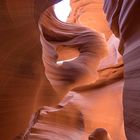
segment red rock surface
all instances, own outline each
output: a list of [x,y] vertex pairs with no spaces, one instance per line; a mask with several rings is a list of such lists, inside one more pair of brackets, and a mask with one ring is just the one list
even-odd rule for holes
[[[1,8],[0,15],[0,27],[1,42],[2,46],[0,50],[0,64],[1,62],[0,71],[1,75],[0,76],[1,83],[0,88],[0,139],[5,140],[11,140],[25,130],[28,132],[28,123],[31,115],[34,111],[37,111],[39,107],[46,105],[52,106],[59,101],[59,97],[53,89],[48,81],[45,77],[44,68],[42,61],[42,46],[40,42],[40,33],[37,25],[40,14],[44,11],[47,5],[42,2],[31,0],[21,1],[17,0],[9,1],[11,0],[0,1]],[[63,135],[67,128],[69,130],[64,135],[69,135],[73,128],[73,126],[77,130],[75,135],[79,137],[81,133],[85,132],[83,139],[87,139],[88,135],[96,129],[102,127],[106,129],[114,140],[124,140],[122,112],[122,107],[121,102],[123,82],[122,80],[123,76],[123,69],[118,52],[116,56],[116,45],[112,51],[115,55],[110,55],[109,60],[115,60],[110,63],[105,65],[100,64],[100,68],[98,69],[99,75],[99,79],[88,87],[83,87],[82,92],[77,88],[78,93],[75,93],[72,103],[61,110],[45,115],[45,122],[40,122],[42,114],[39,114],[40,118],[37,119],[38,122],[29,125],[32,129],[29,134],[31,139],[44,139],[44,133],[47,140],[46,132],[50,131],[50,127],[54,129],[54,126],[48,127],[44,123],[48,122],[52,123],[55,119],[59,126],[64,124],[63,128],[59,127],[54,130],[52,138],[59,128]],[[109,38],[111,34],[106,22],[102,9],[102,1],[92,1],[85,3],[88,1],[81,1],[81,4],[77,1],[72,1],[73,10],[69,18],[69,22],[79,23],[104,33],[107,39]],[[83,116],[84,123],[85,127],[80,134],[79,130],[84,127],[75,124],[79,122],[80,115],[76,113],[79,111]],[[68,120],[72,120],[73,124],[67,126],[65,119],[68,114]],[[69,56],[62,54],[62,58],[60,60],[71,56],[72,52]],[[78,10],[80,8],[84,9],[84,13]],[[63,136],[57,134],[61,140]],[[76,18],[79,12],[81,17]],[[87,16],[90,20],[85,20]],[[94,21],[92,23],[92,17],[94,17]],[[80,7],[75,6],[79,3]],[[75,11],[77,8],[78,13]],[[89,13],[85,12],[89,10]],[[95,16],[91,16],[92,13]],[[73,16],[74,20],[71,20]],[[117,81],[120,82],[113,83]],[[73,104],[71,108],[71,104]]]
[[86,26],[92,28],[90,29],[96,30],[102,33],[104,33],[107,39],[110,37],[111,33],[111,31],[106,20],[105,14],[104,13],[102,9],[103,9],[103,1],[101,0],[78,0],[80,1],[75,0],[71,0],[71,4],[72,10],[68,19],[69,22],[78,23]]
[[[109,134],[112,139],[117,140],[125,140],[123,128],[122,103],[121,105],[122,97],[123,81],[121,80],[123,71],[122,62],[117,50],[119,42],[113,35],[108,42],[109,48],[109,53],[108,57],[101,61],[98,69],[99,77],[90,81],[91,84],[88,86],[76,88],[78,92],[73,93],[73,98],[65,102],[69,105],[73,104],[78,108],[83,116],[84,126],[84,130],[85,134],[84,137],[79,138],[74,135],[74,132],[71,138],[69,136],[69,129],[65,133],[64,127],[67,129],[66,126],[60,127],[65,119],[61,116],[62,122],[59,119],[59,115],[64,114],[60,111],[65,110],[69,117],[73,116],[73,113],[68,109],[64,103],[59,103],[59,105],[65,105],[63,109],[52,109],[52,111],[48,113],[44,116],[46,119],[42,125],[41,113],[39,113],[39,117],[34,124],[30,125],[31,129],[27,130],[28,134],[26,139],[52,139],[53,135],[57,139],[83,139],[88,139],[88,134],[89,134],[98,128],[102,128],[106,129]],[[43,58],[45,69],[46,76],[56,91],[60,96],[64,94],[70,90],[76,90],[73,88],[77,87],[82,86],[82,84],[86,85],[85,81],[77,84],[77,78],[79,82],[83,77],[79,74],[83,69],[74,75],[76,71],[70,68],[76,65],[79,66],[83,61],[78,60],[84,60],[85,67],[92,69],[92,71],[96,70],[99,63],[99,58],[103,58],[102,51],[105,51],[104,47],[105,43],[99,33],[84,27],[79,24],[72,24],[64,23],[56,19],[53,13],[52,9],[47,9],[43,14],[40,19],[39,24],[41,35],[41,41],[43,49]],[[71,48],[76,48],[76,45],[79,49],[86,47],[88,52],[89,53],[85,55],[84,51],[82,51],[83,54],[76,59],[68,62],[65,70],[65,61],[60,66],[56,63],[59,57],[56,56],[59,54],[59,46],[63,50]],[[60,130],[52,130],[53,124],[47,124],[53,121],[58,125]],[[60,114],[56,117],[57,124],[53,118],[53,113]],[[97,55],[90,56],[91,60],[88,59],[88,55],[93,53]],[[120,81],[112,84],[115,78]],[[78,137],[80,128],[75,132]],[[98,44],[103,46],[100,49],[98,46]],[[94,67],[90,67],[90,62],[91,62]],[[88,77],[85,72],[85,75],[84,79]],[[62,136],[64,132],[67,137]],[[95,37],[92,38],[88,35],[92,35]],[[57,131],[61,131],[58,136]],[[85,44],[85,41],[89,41],[90,42]],[[90,49],[90,44],[93,49],[94,50]],[[48,111],[45,108],[43,112]],[[98,62],[93,62],[94,59]],[[87,59],[80,59],[83,57]],[[110,64],[106,62],[111,61]],[[71,74],[72,78],[68,75]],[[52,120],[48,119],[49,116]],[[71,81],[73,77],[75,79]],[[38,129],[35,132],[34,129]],[[75,128],[70,126],[68,127]],[[114,44],[110,42],[114,42]],[[77,71],[80,69],[76,69]],[[80,93],[81,95],[77,94]]]
[[2,0],[0,3],[0,121],[0,140],[10,140],[15,138],[19,134],[24,131],[28,124],[31,115],[33,111],[37,110],[39,106],[46,105],[53,105],[53,101],[57,101],[57,97],[54,91],[46,78],[45,79],[44,68],[41,56],[42,55],[41,50],[41,46],[39,36],[39,32],[37,24],[35,23],[34,12],[34,0],[28,0],[22,1],[16,0],[10,1],[12,0]]
[[[102,58],[104,58],[107,54],[107,45],[105,37],[100,33],[96,31],[91,30],[91,29],[86,27],[79,24],[71,23],[65,23],[58,20],[53,13],[53,9],[50,8],[45,11],[41,16],[40,21],[39,19],[40,38],[42,46],[42,56],[45,69],[45,72],[46,76],[55,90],[59,95],[62,98],[69,91],[77,87],[90,84],[91,82],[95,82],[98,76],[97,71],[98,66]],[[65,50],[70,50],[74,52],[79,52],[78,56],[72,60],[64,60],[63,59],[63,53],[66,54]],[[56,63],[61,59],[64,61],[60,64]],[[71,58],[75,57],[72,54]]]
[[[89,90],[84,91],[79,93],[74,93],[73,99],[61,110],[50,112],[47,114],[42,118],[40,113],[40,117],[34,125],[31,125],[31,130],[27,138],[30,140],[43,139],[41,138],[45,139],[50,138],[50,135],[57,135],[57,139],[59,140],[63,139],[70,140],[70,139],[75,140],[75,136],[81,135],[82,137],[78,139],[81,140],[87,140],[89,135],[96,129],[99,128],[103,128],[107,130],[113,140],[125,140],[125,138],[123,128],[122,104],[121,101],[122,99],[123,81],[119,81],[114,84],[100,88]],[[72,113],[74,112],[78,112],[71,106],[75,106],[81,113],[83,117],[84,126],[80,134],[79,131],[82,127],[81,125],[77,125],[80,127],[75,127],[75,125],[68,125],[65,130],[69,127],[72,131],[72,128],[76,128],[75,133],[75,135],[71,135],[71,139],[69,134],[70,131],[66,132],[63,130],[65,129],[59,126],[64,125],[68,124],[64,122],[65,119],[64,119],[67,114],[69,118],[71,118],[75,123],[75,121],[79,122],[76,118],[81,118],[80,117],[79,115],[75,118],[76,113]],[[56,123],[62,133],[59,134],[55,134],[59,131],[54,129],[52,131],[53,123],[52,125],[48,125],[48,123],[51,123],[56,121],[56,117],[54,120],[55,115],[57,118],[57,123]],[[63,135],[64,131],[67,138],[66,139]],[[34,131],[34,127],[36,127],[36,131]],[[64,115],[63,112],[67,113]],[[41,121],[43,118],[43,122]],[[50,118],[52,119],[47,119]]]
[[123,100],[124,114],[124,122],[126,134],[128,140],[139,140],[140,138],[140,104],[139,106],[140,100],[139,96],[140,92],[140,86],[138,86],[140,83],[140,75],[139,77],[140,69],[140,60],[139,56],[140,52],[140,22],[139,18],[140,10],[140,1],[136,0],[131,1],[127,0],[115,0],[117,1],[111,0],[105,0],[104,6],[104,10],[106,14],[107,19],[111,28],[115,35],[119,37],[121,41],[119,51],[123,54],[124,66],[124,75],[125,79],[124,88]]

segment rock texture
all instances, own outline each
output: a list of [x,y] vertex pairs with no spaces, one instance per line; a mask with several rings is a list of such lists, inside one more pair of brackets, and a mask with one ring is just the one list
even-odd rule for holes
[[[100,74],[97,79],[94,71],[100,73],[101,70],[107,74],[112,74],[110,69],[114,67],[115,71],[117,71],[116,65],[122,67],[122,62],[118,60],[120,57],[117,52],[116,46],[119,47],[116,42],[114,47],[110,42],[112,41],[107,42],[114,48],[112,50],[110,47],[110,55],[100,63],[100,65],[98,68],[99,62],[105,53],[106,42],[102,35],[81,25],[69,23],[64,23],[58,20],[55,16],[52,8],[48,8],[42,15],[39,21],[39,27],[41,34],[41,41],[43,49],[43,58],[45,69],[46,76],[56,91],[61,96],[60,94],[64,95],[70,90],[75,90],[75,86],[76,87],[82,86],[93,82],[90,93],[89,89],[86,85],[85,96],[73,97],[73,100],[68,100],[68,104],[71,102],[78,107],[82,114],[84,119],[85,129],[85,133],[90,133],[97,128],[102,127],[108,130],[114,140],[122,139],[123,140],[125,139],[123,131],[123,126],[122,111],[121,100],[123,81],[113,85],[105,87],[105,83],[107,82],[107,76]],[[26,139],[46,139],[51,138],[56,133],[56,129],[52,131],[51,126],[47,126],[47,124],[42,125],[37,123],[41,120],[38,118],[36,123],[32,125],[28,135]],[[65,61],[61,63],[57,63],[58,60],[63,60],[63,52],[65,49],[69,50],[73,49],[77,49],[80,53],[78,57],[73,60]],[[50,122],[48,118],[49,114],[46,108],[46,122]],[[93,71],[89,76],[88,71],[85,71],[84,68],[88,68]],[[54,109],[50,112],[61,113],[61,110]],[[106,64],[107,60],[111,59],[115,61]],[[121,68],[121,72],[114,78],[121,76],[122,79],[122,70]],[[117,100],[112,102],[107,101],[112,99],[117,97]],[[64,130],[64,128],[59,127],[63,133],[68,134]],[[56,139],[62,139],[61,133]],[[73,114],[67,110],[69,114],[69,117]],[[109,81],[113,81],[112,75]],[[117,114],[113,112],[114,108],[116,110]],[[32,131],[35,127],[38,131]],[[58,118],[59,125],[62,123]],[[112,37],[110,40],[117,39]],[[93,80],[88,78],[92,78],[92,74],[93,74]],[[89,81],[87,83],[86,79],[87,77]],[[108,139],[112,139],[108,135]],[[116,129],[121,131],[116,132]],[[68,137],[64,139],[71,139]],[[105,69],[109,69],[106,72]],[[117,92],[111,92],[114,90]],[[81,137],[76,139],[82,139]],[[67,59],[71,57],[70,55]],[[102,134],[103,138],[105,136]],[[62,105],[63,103],[58,104]],[[80,73],[84,71],[84,73]],[[102,79],[104,76],[104,80]],[[66,107],[64,104],[64,108]],[[89,99],[92,98],[92,100]]]
[[[32,113],[42,106],[47,105],[52,106],[60,100],[56,93],[51,86],[49,82],[45,77],[44,68],[46,58],[43,58],[44,64],[42,62],[42,46],[44,46],[46,37],[50,44],[54,43],[54,38],[58,41],[60,40],[61,47],[57,50],[59,53],[58,59],[51,59],[52,55],[49,58],[55,62],[75,57],[80,53],[69,45],[68,50],[62,44],[63,39],[82,38],[84,32],[91,37],[89,40],[82,40],[82,43],[86,43],[86,41],[91,41],[89,44],[87,57],[90,63],[92,63],[96,60],[89,60],[89,52],[99,54],[98,50],[93,50],[91,47],[92,43],[98,43],[93,38],[94,34],[96,38],[98,38],[104,45],[104,38],[93,30],[83,27],[83,25],[89,26],[90,28],[95,29],[105,34],[108,39],[110,36],[110,31],[106,24],[102,9],[102,4],[100,0],[92,2],[81,1],[83,9],[91,11],[99,7],[96,14],[93,12],[96,22],[90,24],[91,20],[84,24],[85,14],[82,18],[82,13],[80,12],[81,18],[76,21],[72,21],[72,12],[76,14],[73,17],[77,17],[77,12],[72,11],[69,22],[79,23],[84,25],[74,24],[74,29],[80,29],[80,33],[74,35],[69,33],[67,37],[62,36],[58,38],[55,29],[54,32],[48,36],[46,30],[51,29],[52,32],[55,16],[50,19],[48,29],[46,26],[46,22],[39,18],[46,8],[56,2],[61,0],[51,0],[50,3],[46,3],[46,0],[27,0],[23,1],[15,0],[12,1],[8,0],[2,0],[0,3],[0,33],[1,37],[0,41],[2,45],[0,51],[0,60],[1,64],[0,69],[0,78],[1,82],[0,89],[0,139],[5,140],[11,140],[21,133],[25,134],[16,138],[19,139],[28,133],[24,133],[25,129],[28,128],[28,122]],[[105,128],[114,140],[124,140],[122,112],[121,98],[123,85],[123,81],[121,81],[123,77],[123,65],[121,59],[116,50],[117,46],[113,45],[113,49],[108,49],[115,55],[110,55],[101,62],[99,67],[86,64],[88,69],[92,69],[95,72],[94,68],[98,69],[99,78],[91,85],[77,89],[72,89],[79,92],[75,92],[73,100],[66,100],[66,104],[61,102],[59,106],[66,105],[62,110],[56,110],[53,112],[43,115],[38,111],[30,125],[26,132],[29,132],[30,139],[44,139],[48,136],[51,137],[58,136],[58,130],[62,134],[59,139],[65,138],[65,139],[75,139],[71,137],[66,136],[74,133],[72,129],[76,129],[75,134],[76,139],[82,139],[81,136],[84,130],[84,135],[83,139],[88,139],[88,135],[98,128]],[[62,28],[67,27],[65,23],[58,21],[57,26],[59,22]],[[67,120],[71,120],[73,122],[71,125],[67,126]],[[43,52],[43,56],[49,56],[44,48]],[[73,9],[78,1],[72,1]],[[81,48],[79,49],[84,49],[87,44],[85,45],[80,44]],[[83,118],[82,123],[84,122],[84,128],[80,120],[82,114]],[[58,124],[58,128],[54,127],[53,121]],[[96,55],[92,58],[97,58],[99,64],[100,57],[95,57]],[[78,73],[78,76],[72,78],[76,79],[82,73]],[[38,22],[40,23],[40,32],[39,33]],[[57,36],[53,36],[53,42],[51,40],[52,34]],[[80,56],[85,56],[85,49],[82,55]],[[101,56],[103,57],[105,52],[102,52]],[[112,60],[109,64],[107,60]],[[40,33],[41,31],[41,42],[40,41]],[[70,64],[69,62],[65,62],[65,64]],[[97,72],[92,74],[96,76]],[[99,50],[104,49],[102,46]],[[60,127],[63,123],[64,127]],[[52,13],[47,13],[45,16]],[[103,23],[100,26],[99,23]],[[117,39],[113,37],[114,38],[110,40]],[[60,73],[64,76],[64,73]],[[70,80],[69,78],[64,80]],[[88,16],[90,17],[91,12]],[[43,28],[42,24],[45,25]],[[54,49],[52,54],[55,52]]]
[[25,134],[22,137],[22,139],[33,140],[41,140],[41,139],[45,140],[52,139],[57,140],[61,140],[63,139],[68,140],[83,139],[84,135],[85,137],[84,126],[84,122],[83,117],[81,113],[76,107],[71,104],[68,105],[64,107],[66,108],[60,109],[62,110],[47,113],[46,115],[42,113],[43,110],[41,109],[36,113],[33,115],[31,120],[29,128],[27,129]]
[[41,56],[42,55],[41,50],[41,45],[39,37],[39,30],[35,18],[35,13],[36,9],[34,0],[28,0],[22,1],[16,0],[10,1],[12,0],[1,0],[0,3],[0,140],[9,140],[14,139],[16,135],[17,135],[24,131],[27,126],[31,115],[33,111],[44,105],[53,105],[57,98],[54,91],[51,86],[47,79],[45,78],[44,69]]
[[[46,76],[55,90],[59,95],[62,98],[69,91],[77,87],[90,84],[91,82],[95,82],[97,78],[97,70],[99,63],[102,58],[106,56],[107,52],[107,44],[105,38],[102,34],[92,30],[79,24],[69,23],[65,23],[60,21],[55,17],[53,9],[49,8],[42,15],[39,21],[39,26],[41,34],[40,38],[41,40],[43,55],[43,59],[45,70],[45,72]],[[79,53],[77,57],[73,55],[71,57],[75,59],[69,60],[65,60],[60,64],[56,62],[62,59],[63,59],[63,53],[66,54],[65,50],[69,51],[70,50],[74,52],[75,51]]]
[[105,129],[101,128],[96,129],[89,137],[89,140],[97,140],[95,139],[102,140],[110,140],[110,137],[108,133]]
[[[106,129],[110,136],[113,140],[125,140],[125,138],[123,130],[123,126],[122,105],[122,99],[123,81],[119,81],[115,83],[107,86],[103,86],[102,88],[95,88],[97,89],[92,88],[91,90],[86,90],[82,92],[78,93],[74,92],[73,94],[73,98],[69,101],[67,105],[65,105],[63,109],[55,110],[52,111],[47,113],[48,114],[43,114],[42,118],[37,119],[33,125],[30,125],[33,130],[36,125],[37,127],[37,131],[27,131],[31,133],[29,133],[28,138],[30,139],[34,138],[29,136],[35,135],[40,136],[39,138],[42,140],[41,135],[46,134],[49,132],[53,135],[57,134],[57,131],[48,126],[47,123],[57,122],[57,126],[66,125],[68,121],[64,119],[68,114],[68,118],[73,118],[73,121],[76,122],[80,116],[77,113],[77,120],[74,116],[77,109],[79,110],[82,115],[84,125],[84,129],[83,128],[81,132],[81,126],[83,126],[83,125],[78,125],[79,127],[75,127],[76,125],[72,126],[72,125],[67,126],[66,129],[69,127],[70,129],[75,128],[76,128],[75,133],[78,135],[80,129],[82,136],[82,138],[78,140],[87,140],[89,136],[92,132],[98,128],[102,128]],[[59,127],[59,131],[63,132],[57,136],[58,138],[59,139],[63,137],[61,134],[65,133],[65,135],[69,135],[70,134],[64,131],[64,127]],[[43,123],[39,121],[42,119],[43,119],[45,120],[42,126],[37,124]],[[44,139],[50,138],[52,136],[45,135]],[[65,140],[70,140],[75,138],[66,137]],[[66,114],[60,114],[64,112],[64,110]],[[38,115],[42,117],[42,114]],[[51,119],[47,119],[51,117],[53,117]],[[55,115],[57,115],[56,117],[55,119]],[[75,107],[76,110],[74,110]],[[42,112],[43,113],[43,109]]]
[[125,79],[124,88],[123,100],[124,114],[124,120],[126,135],[128,140],[139,140],[140,138],[140,104],[139,106],[140,101],[139,97],[140,89],[139,83],[140,79],[139,73],[140,65],[140,57],[139,59],[140,47],[140,20],[138,20],[140,12],[140,1],[136,0],[131,1],[127,0],[115,0],[117,1],[111,0],[105,0],[104,6],[104,10],[107,15],[107,19],[110,25],[110,27],[116,36],[120,37],[121,42],[120,45],[120,51],[123,55],[124,63],[124,75]]
[[107,39],[110,37],[111,33],[110,28],[109,30],[108,24],[106,20],[105,15],[102,9],[103,9],[103,1],[101,0],[71,0],[71,4],[72,10],[68,19],[68,22],[77,23],[84,25],[91,28],[91,29],[96,30],[102,33],[104,33]]

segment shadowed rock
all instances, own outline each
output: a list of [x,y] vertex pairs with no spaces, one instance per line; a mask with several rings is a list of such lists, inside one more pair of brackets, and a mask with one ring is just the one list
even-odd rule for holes
[[[59,96],[54,91],[44,74],[44,67],[42,63],[41,54],[42,53],[40,39],[40,33],[37,25],[40,15],[48,6],[44,1],[24,0],[26,1],[12,0],[2,0],[0,3],[0,36],[1,34],[0,41],[1,45],[0,54],[0,73],[1,71],[0,80],[0,126],[0,139],[5,140],[13,139],[17,135],[25,130],[28,126],[28,122],[31,115],[34,111],[38,110],[39,107],[46,105],[52,106],[60,101]],[[83,114],[86,127],[86,132],[90,131],[90,132],[99,127],[101,127],[100,124],[108,130],[115,140],[120,140],[119,132],[122,131],[121,126],[122,122],[121,113],[121,100],[122,86],[118,86],[118,83],[114,85],[109,85],[113,81],[115,82],[123,78],[123,65],[116,65],[115,67],[111,65],[110,68],[104,69],[98,71],[100,78],[93,84],[91,89],[91,93],[86,86],[87,94],[94,95],[88,98],[81,96],[75,99],[75,103],[80,109],[80,113],[72,112],[67,110],[68,113],[63,116],[61,120],[55,113],[52,113],[51,118],[58,117],[57,123],[63,124],[63,120],[67,125],[67,122],[65,119],[68,114],[70,119],[71,118],[70,114],[76,113],[77,118]],[[67,50],[66,47],[62,45],[58,50],[58,61],[64,60],[75,57],[79,55],[79,51],[69,45]],[[76,128],[79,139],[81,138],[81,130],[79,134],[79,129],[84,128],[79,124],[80,120],[75,118],[74,124],[76,125],[71,125],[69,131],[73,133],[72,128]],[[45,125],[36,124],[33,134],[43,131],[44,133]],[[106,26],[98,26],[98,30],[99,29],[108,36],[110,35]],[[96,16],[95,20],[97,24],[100,21],[104,24],[104,20],[98,20],[98,16]],[[93,8],[90,8],[90,4],[88,2],[88,6],[85,10],[93,11]],[[65,129],[69,126],[65,126],[61,129],[68,134]],[[57,36],[57,41],[61,41],[65,38],[60,38]],[[54,133],[55,124],[51,127]],[[78,29],[88,29],[82,26]],[[93,35],[91,29],[87,30]],[[42,35],[48,39],[47,34]],[[92,64],[93,60],[88,59]],[[105,113],[101,114],[100,109]],[[52,22],[46,26],[51,26]],[[71,77],[75,79],[78,77],[76,74],[76,77]],[[119,85],[123,85],[122,80]],[[101,9],[101,0],[100,2],[100,11]],[[99,33],[94,32],[96,36]],[[99,91],[94,88],[98,87]],[[117,114],[117,119],[111,119],[116,117]],[[98,9],[95,13],[99,13]],[[62,113],[64,111],[60,111],[60,115]],[[30,126],[34,126],[35,122]],[[89,23],[94,20],[89,20]],[[117,62],[116,59],[112,62]],[[41,127],[43,130],[39,131]],[[42,28],[44,32],[45,34],[44,28]],[[49,38],[49,41],[53,38]],[[88,39],[82,42],[90,40]],[[105,119],[106,123],[103,123]],[[21,136],[17,137],[21,139]],[[38,136],[35,136],[38,140]],[[94,8],[96,10],[96,5]],[[70,37],[68,34],[68,39]],[[95,42],[90,42],[91,44]],[[91,99],[93,101],[88,101]],[[44,139],[44,136],[41,138]],[[103,40],[105,39],[101,37]],[[48,120],[51,122],[52,120]]]
[[29,127],[26,131],[22,138],[24,140],[42,140],[40,139],[47,140],[63,140],[61,139],[68,140],[73,140],[78,139],[76,140],[81,140],[84,135],[84,124],[83,117],[80,111],[71,104],[66,106],[62,109],[57,111],[49,112],[47,114],[43,114],[42,109],[40,109],[32,118]]
[[139,99],[140,93],[140,86],[138,86],[140,83],[140,56],[139,58],[140,50],[140,22],[139,18],[140,10],[140,1],[138,0],[132,0],[134,1],[126,0],[105,0],[104,5],[104,10],[106,14],[107,19],[109,23],[110,27],[116,36],[120,38],[120,45],[119,49],[122,54],[123,54],[124,66],[124,77],[125,81],[124,86],[123,100],[124,114],[124,122],[126,134],[128,140],[139,140],[140,138],[140,107],[139,102],[140,104],[140,97]]
[[90,133],[89,140],[111,140],[111,139],[108,133],[105,129],[101,128],[96,129],[91,135]]
[[[58,20],[54,14],[54,12],[52,8],[50,8],[45,11],[41,16],[39,23],[39,27],[41,35],[41,37],[40,35],[42,47],[43,55],[43,59],[45,70],[45,72],[46,76],[55,90],[59,95],[62,98],[69,91],[77,87],[89,84],[92,82],[95,82],[98,76],[97,71],[97,69],[101,59],[106,56],[107,52],[107,44],[104,35],[98,32],[91,30],[91,29],[81,25],[72,23],[65,23]],[[67,57],[67,59],[71,59],[68,57],[77,57],[73,59],[65,62],[65,60],[60,64],[56,63],[58,62],[56,61],[63,60],[63,54],[65,54],[65,50],[70,50],[74,52],[79,52],[79,55],[74,56],[72,55]]]

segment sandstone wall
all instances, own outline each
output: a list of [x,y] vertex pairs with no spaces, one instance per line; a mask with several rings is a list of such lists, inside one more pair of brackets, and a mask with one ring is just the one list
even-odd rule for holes
[[34,16],[35,16],[34,10],[35,10],[35,0],[27,0],[23,1],[15,0],[2,0],[0,3],[0,140],[10,140],[23,131],[27,126],[31,115],[33,111],[34,111],[39,107],[43,105],[49,105],[53,104],[53,99],[55,99],[54,92],[49,83],[45,77],[44,72],[44,67],[42,61],[41,46],[39,38],[39,33],[37,24],[36,24]]
[[103,11],[103,0],[71,0],[71,4],[72,10],[68,19],[69,22],[79,23],[83,25],[87,26],[94,30],[96,30],[100,32],[104,33],[107,39],[110,37],[111,33],[111,31],[108,26],[108,23],[107,23],[105,15]]
[[[5,140],[10,140],[12,139],[26,128],[28,124],[31,114],[41,106],[44,105],[53,105],[58,99],[54,91],[48,81],[45,77],[44,71],[44,67],[42,61],[42,53],[38,27],[37,24],[38,18],[40,14],[46,6],[42,1],[27,0],[23,1],[15,0],[2,0],[0,3],[0,41],[1,45],[0,54],[0,113],[0,139]],[[72,1],[71,4],[74,10],[72,12],[70,16],[69,21],[70,22],[80,23],[102,32],[105,33],[107,40],[110,35],[110,31],[107,26],[103,12],[101,11],[102,5],[101,1],[82,1]],[[40,4],[39,7],[35,7],[35,3]],[[93,13],[97,10],[98,12]],[[74,20],[71,19],[74,18]]]

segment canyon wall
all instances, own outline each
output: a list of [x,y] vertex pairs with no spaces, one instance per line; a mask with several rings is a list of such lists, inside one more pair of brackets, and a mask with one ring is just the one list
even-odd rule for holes
[[[61,108],[51,108],[45,107],[42,109],[45,114],[44,115],[45,121],[42,117],[41,111],[36,119],[35,123],[31,124],[27,130],[27,139],[31,140],[34,139],[52,139],[57,137],[57,140],[66,139],[81,139],[85,140],[88,139],[88,135],[94,131],[95,132],[100,128],[107,130],[108,134],[112,139],[117,140],[125,140],[123,128],[122,104],[123,76],[123,63],[121,60],[121,56],[118,52],[119,39],[115,38],[115,36],[111,36],[108,42],[108,56],[100,61],[100,64],[98,68],[97,67],[99,63],[99,58],[103,58],[105,51],[106,46],[105,39],[100,33],[83,26],[81,23],[73,23],[72,21],[68,23],[64,23],[58,20],[53,12],[53,9],[47,9],[43,14],[39,22],[39,27],[41,36],[41,40],[43,55],[43,60],[45,68],[45,73],[54,89],[58,92],[60,96],[67,93],[69,90],[73,90],[72,95],[72,99],[67,101],[68,106],[72,104],[76,106],[79,110],[83,116],[84,127],[83,131],[85,132],[84,137],[78,138],[79,132],[80,128],[75,129],[75,134],[73,131],[70,138],[68,131],[65,132],[64,128],[71,127],[70,129],[75,128],[74,126],[64,126],[63,121],[66,123],[64,118],[60,121],[58,115],[54,120],[53,114],[63,115],[63,110],[67,111],[68,116],[72,117],[73,115],[69,108],[61,102]],[[79,50],[79,55],[75,59],[64,61],[60,63],[58,60],[63,60],[63,55],[59,53],[65,51],[66,49],[68,53],[68,49],[72,49],[71,51]],[[57,121],[56,125],[61,133],[57,134],[56,130],[52,130],[52,126],[55,129],[54,125],[52,123],[56,119]],[[87,78],[89,82],[87,87]],[[89,71],[85,71],[85,69],[89,69]],[[92,71],[89,75],[90,69]],[[95,69],[97,73],[94,73]],[[50,117],[52,119],[46,119]],[[63,124],[63,127],[60,126]]]
[[127,0],[115,0],[117,1],[111,0],[105,0],[104,5],[104,10],[106,14],[107,19],[109,23],[110,27],[114,34],[120,38],[120,44],[119,51],[122,53],[124,62],[124,75],[125,81],[124,85],[123,102],[124,123],[126,134],[128,140],[139,140],[140,138],[140,104],[139,106],[140,100],[139,96],[140,90],[140,86],[138,86],[140,82],[140,75],[139,77],[140,69],[140,60],[139,56],[140,52],[140,22],[139,18],[140,10],[140,1],[136,0],[131,1]]
[[42,61],[42,54],[41,45],[39,37],[39,33],[38,26],[35,19],[35,15],[40,12],[35,13],[36,9],[34,0],[28,0],[22,1],[16,0],[10,1],[12,0],[2,0],[0,3],[0,64],[0,140],[10,140],[15,138],[19,133],[23,132],[28,125],[29,120],[32,113],[42,105],[52,105],[54,100],[57,100],[55,93],[48,81],[45,77],[44,71],[44,67]]
[[[52,106],[59,100],[56,93],[45,76],[44,71],[44,66],[42,60],[42,46],[40,42],[40,35],[38,27],[38,21],[40,14],[49,6],[44,4],[45,0],[40,2],[39,0],[28,0],[24,1],[14,0],[13,1],[7,0],[0,1],[1,8],[0,15],[0,33],[1,37],[0,62],[1,63],[0,70],[0,127],[0,139],[5,140],[9,140],[13,139],[27,128],[30,117],[33,112],[38,110],[38,108],[45,105]],[[73,102],[84,116],[85,124],[85,130],[87,133],[86,138],[87,140],[87,135],[99,127],[103,127],[106,128],[114,139],[118,140],[118,138],[124,140],[122,113],[121,98],[123,81],[120,81],[123,77],[123,73],[122,62],[115,58],[120,58],[120,56],[115,54],[116,50],[114,46],[114,56],[113,54],[114,61],[106,65],[99,65],[103,68],[99,70],[100,79],[93,86],[93,84],[88,87],[83,87],[79,89],[75,89],[77,92]],[[94,30],[96,30],[105,34],[106,39],[110,39],[111,32],[107,24],[102,8],[103,4],[101,0],[85,1],[86,0],[77,1],[72,0],[71,5],[73,9],[68,20],[69,23],[78,23],[89,27]],[[116,117],[116,114],[118,118],[114,120],[111,116]],[[119,81],[117,84],[111,85],[116,81]],[[72,114],[67,109],[66,113]],[[113,102],[114,96],[117,102]],[[62,55],[62,60],[66,57]],[[59,119],[63,122],[63,117]],[[104,86],[108,84],[108,88]],[[86,106],[88,102],[90,102],[87,107]],[[117,110],[115,114],[113,110]],[[110,57],[109,60],[113,60]],[[109,70],[105,69],[109,67]],[[115,93],[111,92],[115,90]],[[59,113],[61,117],[61,112]],[[51,122],[53,120],[52,116]],[[121,131],[116,131],[116,129]],[[79,94],[83,93],[83,95]]]
[[110,37],[111,33],[111,31],[106,20],[105,14],[104,13],[102,9],[103,9],[103,1],[101,0],[79,0],[81,1],[75,0],[71,0],[71,4],[72,10],[68,19],[68,22],[77,23],[84,25],[91,28],[91,29],[96,30],[102,33],[104,33],[107,39]]

